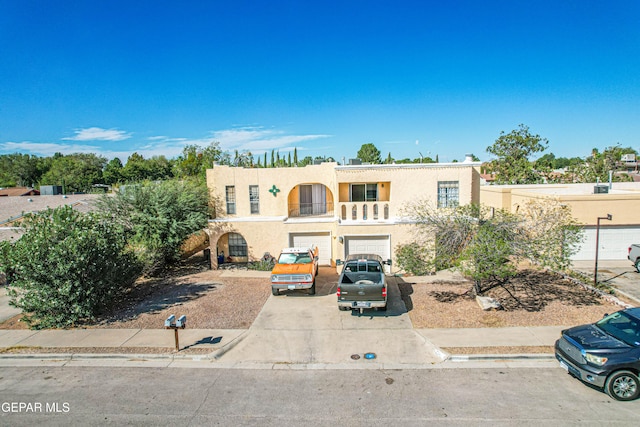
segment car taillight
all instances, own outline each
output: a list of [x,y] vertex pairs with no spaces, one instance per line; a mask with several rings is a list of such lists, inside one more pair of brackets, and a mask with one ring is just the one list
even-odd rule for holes
[[630,247],[632,246],[628,247],[628,256],[630,253],[632,248]]
[[341,293],[341,288],[339,287],[337,287],[337,292],[336,290],[337,297],[340,297]]
[[385,285],[382,289],[382,296],[386,298],[387,296],[387,289]]

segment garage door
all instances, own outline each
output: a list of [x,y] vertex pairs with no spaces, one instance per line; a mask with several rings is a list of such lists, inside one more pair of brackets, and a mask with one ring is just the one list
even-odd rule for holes
[[[599,239],[598,260],[627,260],[628,248],[631,243],[636,243],[640,242],[640,228],[636,227],[605,227],[601,226],[599,232]],[[583,241],[578,252],[571,258],[574,260],[595,260],[595,251],[596,231],[595,227],[584,228]]]
[[388,235],[384,235],[382,236],[345,236],[345,255],[354,254],[375,254],[381,256],[383,260],[391,259],[390,250],[390,239]]
[[296,233],[290,235],[290,245],[294,247],[310,247],[314,245],[318,247],[319,265],[331,265],[331,237],[329,232],[323,232],[321,233]]

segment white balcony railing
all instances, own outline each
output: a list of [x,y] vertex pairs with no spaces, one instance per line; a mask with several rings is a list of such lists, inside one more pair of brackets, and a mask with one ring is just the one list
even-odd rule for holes
[[389,219],[389,202],[381,202],[378,201],[374,202],[348,202],[340,203],[338,212],[339,216],[342,220],[365,221],[372,220],[372,221]]

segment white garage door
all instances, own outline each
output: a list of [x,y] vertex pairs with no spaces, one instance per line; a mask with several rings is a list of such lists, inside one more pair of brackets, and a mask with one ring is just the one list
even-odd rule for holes
[[[599,239],[598,260],[627,260],[628,248],[631,243],[636,243],[640,242],[640,228],[636,227],[605,227],[601,226],[599,232]],[[595,260],[595,251],[596,231],[595,227],[584,228],[583,241],[578,252],[571,258],[574,260]]]
[[329,232],[323,232],[321,233],[292,233],[290,236],[290,245],[293,247],[310,247],[314,245],[318,247],[319,265],[331,265],[331,237]]
[[385,261],[391,258],[390,251],[390,239],[388,235],[384,235],[382,236],[345,236],[345,256],[352,254],[375,254],[381,256]]

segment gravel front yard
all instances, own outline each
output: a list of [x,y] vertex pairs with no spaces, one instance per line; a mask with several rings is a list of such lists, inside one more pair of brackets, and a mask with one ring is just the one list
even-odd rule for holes
[[[412,283],[410,278],[393,277],[388,280],[397,282],[414,328],[479,328],[488,327],[574,325],[592,322],[620,307],[555,274],[526,270],[506,286],[493,289],[486,294],[499,300],[504,308],[500,310],[482,311],[470,293],[471,284],[467,282],[429,283]],[[98,328],[127,328],[162,329],[166,318],[171,314],[187,316],[189,329],[248,329],[271,294],[269,278],[228,277],[223,270],[209,270],[195,257],[164,278],[140,281],[130,294],[125,304],[96,323],[83,327]],[[323,267],[317,280],[318,295],[334,294],[338,276],[333,268]],[[27,326],[16,317],[0,324],[0,329],[23,329]]]

